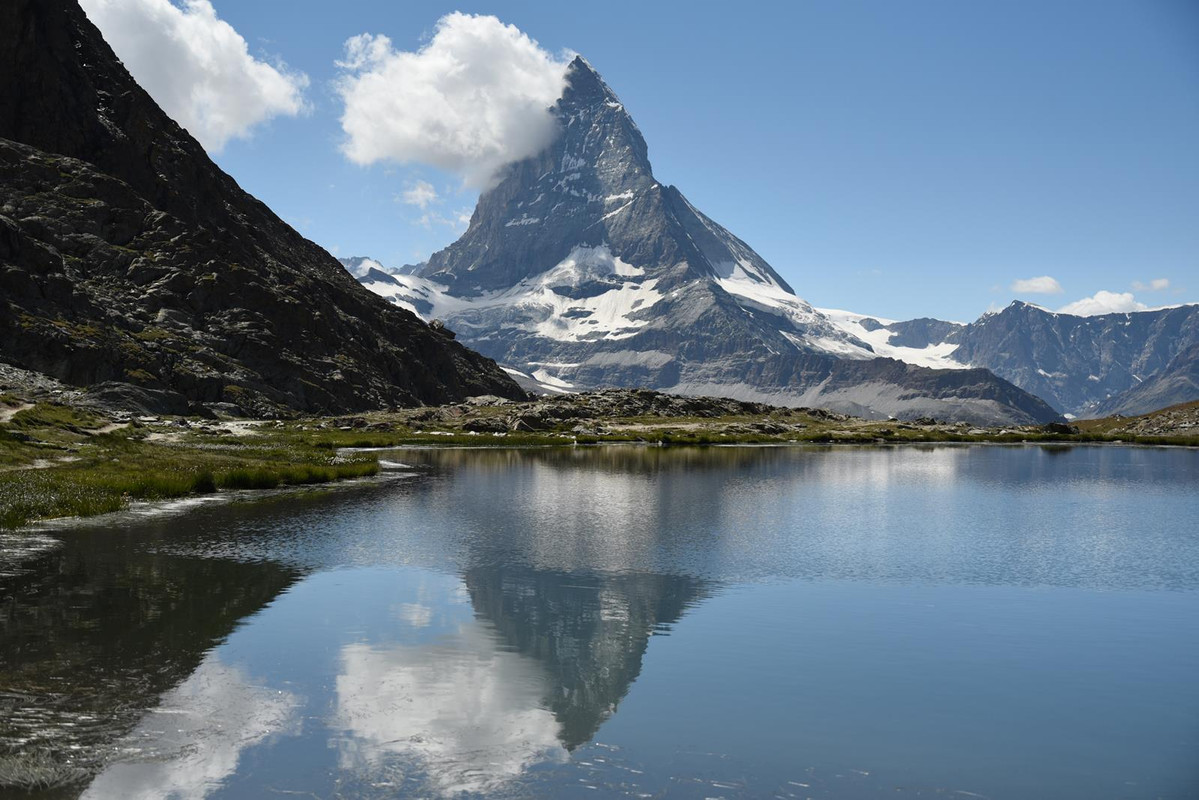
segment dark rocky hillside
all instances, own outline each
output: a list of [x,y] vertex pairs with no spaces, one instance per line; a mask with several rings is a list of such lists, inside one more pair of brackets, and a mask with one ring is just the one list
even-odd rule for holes
[[138,385],[185,403],[228,403],[248,413],[275,413],[282,409],[336,411],[449,402],[482,392],[518,398],[524,394],[494,363],[361,288],[331,255],[296,232],[214,165],[197,142],[167,116],[134,81],[74,1],[5,0],[0,11],[0,358],[80,386],[112,382]]

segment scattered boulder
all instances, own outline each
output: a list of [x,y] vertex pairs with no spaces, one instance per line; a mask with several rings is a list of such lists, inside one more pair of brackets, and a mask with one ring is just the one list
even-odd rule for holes
[[447,327],[443,321],[439,319],[434,319],[429,324],[429,328],[433,331],[449,339],[456,339],[456,333]]
[[480,433],[502,433],[511,429],[509,424],[503,419],[493,417],[489,418],[474,419],[465,423],[462,427],[464,431]]
[[509,418],[508,423],[509,429],[515,431],[542,431],[552,429],[557,422],[542,410],[535,408]]
[[143,416],[158,415],[170,415],[185,416],[195,414],[212,417],[212,414],[202,407],[192,403],[181,394],[167,389],[154,389],[121,382],[104,382],[89,387],[80,401],[80,405],[103,411],[124,411]]
[[469,397],[465,400],[466,404],[472,406],[497,406],[511,404],[511,400],[494,395],[488,394]]

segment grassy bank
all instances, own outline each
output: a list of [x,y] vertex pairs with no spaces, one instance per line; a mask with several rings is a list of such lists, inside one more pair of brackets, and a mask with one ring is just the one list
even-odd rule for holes
[[104,420],[79,414],[65,407],[39,405],[19,413],[0,427],[0,528],[18,528],[33,520],[69,516],[87,516],[120,510],[135,500],[164,500],[237,489],[262,489],[329,482],[378,474],[378,460],[368,455],[339,456],[328,448],[264,436],[224,442],[225,437],[204,432],[155,435],[154,428],[135,424],[111,430]]

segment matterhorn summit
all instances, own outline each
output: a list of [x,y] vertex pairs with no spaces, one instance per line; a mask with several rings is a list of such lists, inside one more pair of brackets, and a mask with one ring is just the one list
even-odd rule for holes
[[586,60],[579,56],[568,67],[567,88],[553,110],[562,131],[552,144],[534,157],[509,165],[480,199],[465,234],[407,275],[373,269],[358,275],[365,286],[424,317],[442,319],[463,342],[516,371],[563,390],[634,385],[687,394],[711,394],[790,405],[823,406],[872,417],[933,415],[991,423],[1039,422],[1057,417],[1049,406],[984,370],[934,370],[880,357],[879,349],[807,303],[748,245],[694,207],[678,189],[655,180],[644,137],[622,103]]

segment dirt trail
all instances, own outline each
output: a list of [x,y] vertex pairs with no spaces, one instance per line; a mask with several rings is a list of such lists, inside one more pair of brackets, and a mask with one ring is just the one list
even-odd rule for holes
[[75,462],[81,459],[76,456],[62,456],[57,458],[51,459],[40,458],[26,464],[0,466],[0,472],[6,472],[22,470],[36,470],[45,469],[64,464]]
[[127,423],[111,423],[98,428],[85,430],[85,433],[92,436],[100,435],[113,432],[114,431],[130,427],[130,423],[126,422]]
[[8,422],[18,413],[29,408],[33,408],[34,404],[28,403],[24,403],[17,406],[12,406],[0,405],[0,423],[4,423]]

